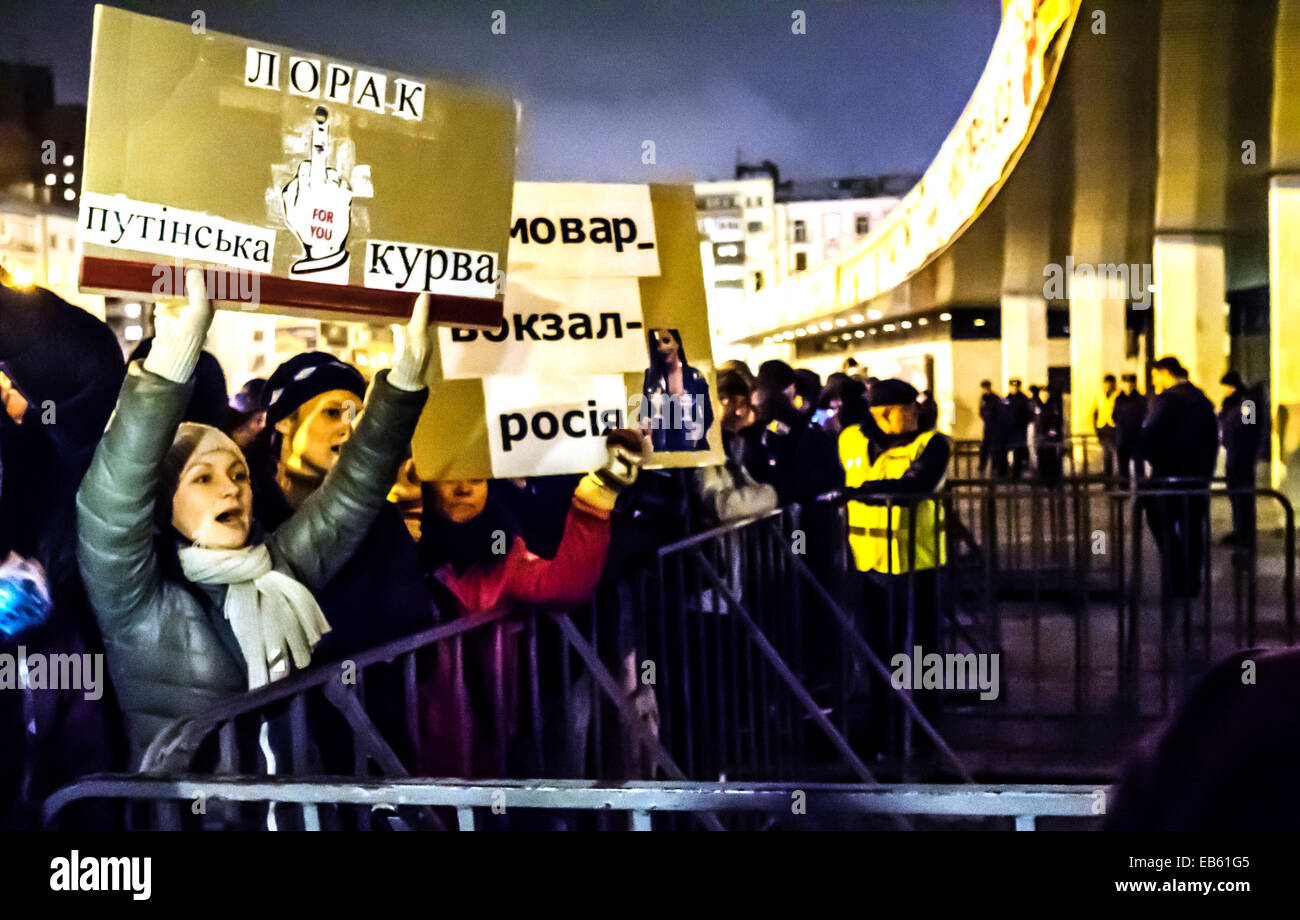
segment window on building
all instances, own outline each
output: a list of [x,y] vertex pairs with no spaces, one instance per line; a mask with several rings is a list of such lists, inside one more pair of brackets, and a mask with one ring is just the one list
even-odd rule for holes
[[799,252],[795,254],[795,271],[800,272],[805,271],[807,267],[807,256],[806,252]]
[[762,221],[750,221],[747,225],[747,231],[751,233],[761,232],[764,228]]
[[856,234],[860,236],[869,234],[870,230],[870,219],[869,215],[856,215]]
[[802,243],[807,241],[807,235],[806,222],[799,220],[794,221],[794,242]]
[[50,234],[49,239],[49,248],[54,250],[58,250],[58,238],[56,234]]
[[762,289],[763,285],[763,275],[761,271],[754,273],[754,290],[757,291]]

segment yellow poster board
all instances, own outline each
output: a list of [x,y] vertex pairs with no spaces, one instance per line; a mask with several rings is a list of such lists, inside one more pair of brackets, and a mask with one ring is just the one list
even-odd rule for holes
[[[642,427],[653,451],[647,467],[691,467],[724,462],[693,192],[691,186],[518,183],[515,193],[504,322],[492,333],[440,330],[430,371],[431,395],[414,438],[413,455],[421,479],[499,478],[586,472],[605,463],[604,434],[612,427]],[[567,242],[552,212],[571,220]],[[599,233],[593,250],[591,228],[606,228],[611,236]]]
[[81,288],[180,296],[185,264],[206,266],[214,299],[252,309],[357,319],[405,317],[419,291],[431,292],[434,321],[494,329],[500,322],[514,170],[516,111],[510,96],[457,86],[219,33],[96,5],[79,230]]

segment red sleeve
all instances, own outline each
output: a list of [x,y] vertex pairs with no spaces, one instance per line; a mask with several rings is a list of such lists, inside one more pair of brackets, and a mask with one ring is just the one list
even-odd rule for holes
[[554,559],[546,560],[527,551],[510,561],[505,594],[515,600],[533,605],[582,603],[591,599],[602,574],[608,551],[610,532],[610,521],[587,510],[585,505],[575,501],[567,515],[564,533]]

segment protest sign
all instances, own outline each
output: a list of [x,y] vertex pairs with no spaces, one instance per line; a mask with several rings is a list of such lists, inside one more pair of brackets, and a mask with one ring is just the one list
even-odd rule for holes
[[419,291],[432,293],[432,320],[493,330],[500,324],[513,182],[516,112],[510,97],[374,68],[105,7],[96,7],[79,230],[82,288],[181,296],[185,264],[209,267],[212,297],[251,309],[370,320],[406,316]]
[[[634,221],[637,240],[654,242],[653,248],[618,251],[612,241],[593,252],[580,241],[538,257],[535,233],[511,237],[504,322],[491,332],[440,330],[431,369],[432,393],[414,440],[413,455],[421,479],[493,478],[585,472],[605,463],[604,435],[614,427],[642,427],[654,450],[648,467],[697,466],[724,460],[714,392],[715,383],[692,189],[688,186],[623,186],[518,183],[515,194],[515,225],[524,217],[529,228],[539,213],[550,220],[579,219],[588,227],[594,214]],[[634,210],[638,196],[628,189],[642,189],[649,210]],[[554,254],[568,251],[573,262]],[[609,202],[600,196],[610,188]],[[516,253],[527,262],[516,265]]]

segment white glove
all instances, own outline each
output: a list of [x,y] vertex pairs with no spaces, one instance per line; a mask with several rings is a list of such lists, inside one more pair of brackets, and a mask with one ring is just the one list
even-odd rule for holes
[[179,308],[174,304],[157,306],[154,317],[155,337],[151,351],[144,360],[145,370],[177,383],[186,383],[193,373],[213,318],[213,309],[207,295],[203,272],[195,267],[186,272],[187,303]]
[[409,323],[405,327],[393,324],[395,347],[393,363],[387,381],[398,389],[413,392],[426,388],[425,377],[431,353],[431,332],[428,323],[430,297],[429,293],[421,293],[417,298]]

